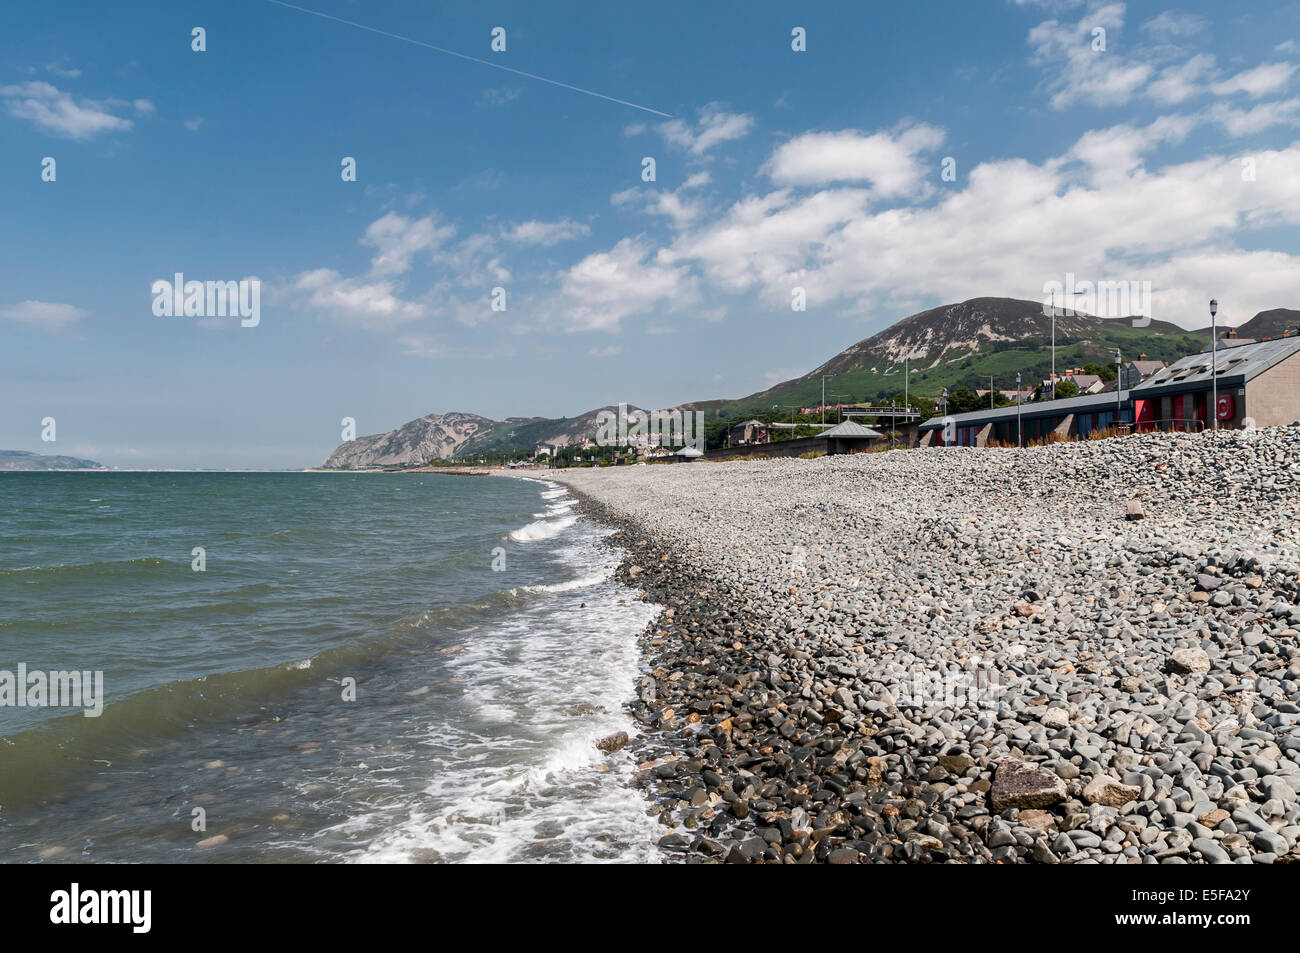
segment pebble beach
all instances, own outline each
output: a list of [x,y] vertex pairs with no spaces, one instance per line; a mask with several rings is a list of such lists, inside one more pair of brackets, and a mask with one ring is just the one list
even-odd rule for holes
[[1285,428],[1190,435],[1155,434],[1024,449],[942,448],[798,459],[546,471],[577,494],[587,515],[616,527],[610,542],[624,551],[619,576],[664,610],[642,635],[643,666],[631,711],[640,731],[600,743],[634,752],[664,857],[685,862],[772,863],[1276,863],[1296,859],[1300,825],[1300,540],[1295,516],[1300,497],[1300,424]]

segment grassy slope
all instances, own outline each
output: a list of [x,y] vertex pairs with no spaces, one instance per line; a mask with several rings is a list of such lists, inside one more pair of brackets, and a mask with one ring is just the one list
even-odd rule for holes
[[[992,374],[996,388],[1012,389],[1016,373],[1020,371],[1025,386],[1049,375],[1052,357],[1047,342],[1023,341],[1017,347],[994,351],[990,348],[949,358],[934,368],[913,364],[910,394],[936,398],[943,388],[969,387],[973,390],[987,388]],[[1064,343],[1058,338],[1056,364],[1058,371],[1091,363],[1111,363],[1117,346],[1126,362],[1144,351],[1149,359],[1171,361],[1206,347],[1209,339],[1188,333],[1151,334],[1150,330],[1118,324],[1090,340]],[[831,404],[830,394],[850,394],[855,401],[868,401],[903,392],[903,365],[870,366],[828,378],[825,387]],[[810,406],[821,403],[821,381],[810,380],[776,388],[760,397],[756,395],[723,404],[716,412],[725,417],[745,416],[771,410],[772,404]]]

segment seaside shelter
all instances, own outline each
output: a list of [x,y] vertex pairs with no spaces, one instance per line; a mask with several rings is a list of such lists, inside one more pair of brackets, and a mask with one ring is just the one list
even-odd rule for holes
[[848,419],[842,423],[822,432],[815,439],[824,441],[826,455],[857,452],[869,448],[871,444],[884,436],[881,432]]

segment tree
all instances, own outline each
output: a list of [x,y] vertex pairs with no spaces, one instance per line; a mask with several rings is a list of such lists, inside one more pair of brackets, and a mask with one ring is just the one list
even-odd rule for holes
[[1062,399],[1078,396],[1079,392],[1078,384],[1071,380],[1064,380],[1057,383],[1055,390],[1055,398]]
[[1086,373],[1095,375],[1105,382],[1114,381],[1117,375],[1114,363],[1104,363],[1092,362],[1084,365],[1083,370]]
[[947,408],[949,414],[958,414],[981,409],[986,406],[985,400],[968,387],[957,387],[950,391]]

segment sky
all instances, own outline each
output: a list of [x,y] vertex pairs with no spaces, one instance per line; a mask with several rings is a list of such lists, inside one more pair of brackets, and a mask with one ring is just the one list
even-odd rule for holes
[[[1180,3],[960,0],[908,3],[656,2],[652,4],[428,2],[388,0],[49,2],[0,9],[0,448],[76,455],[123,467],[303,467],[319,464],[340,440],[345,416],[360,434],[383,432],[427,413],[461,411],[490,416],[568,416],[622,401],[647,407],[748,394],[809,371],[841,349],[918,310],[984,295],[1041,299],[1049,281],[1150,281],[1153,316],[1191,328],[1208,325],[1207,300],[1220,300],[1220,320],[1237,325],[1267,307],[1300,307],[1300,2]],[[156,314],[154,281],[258,281],[260,318]]]

